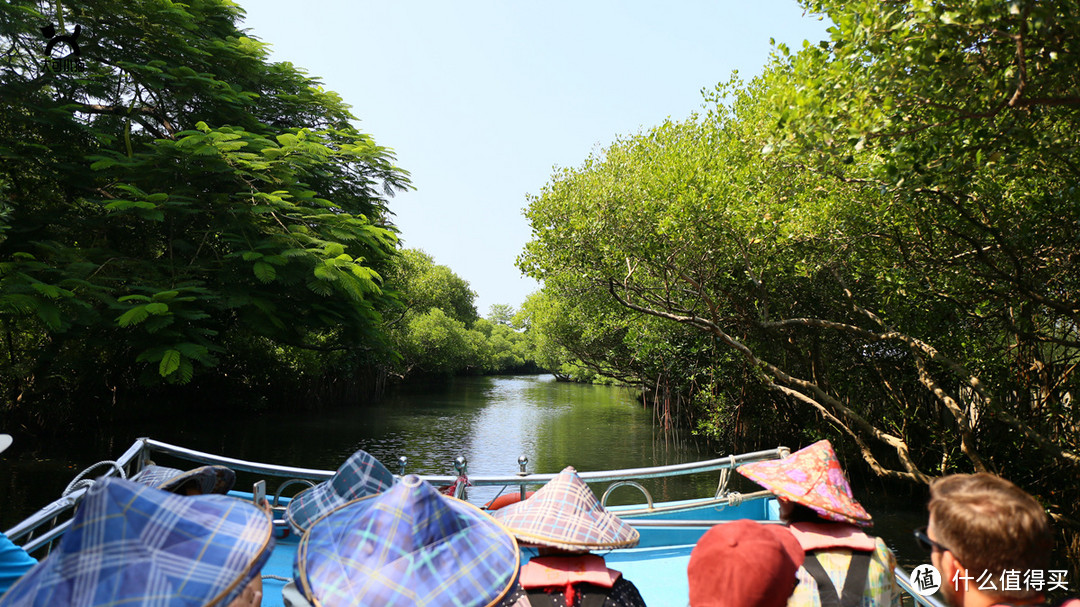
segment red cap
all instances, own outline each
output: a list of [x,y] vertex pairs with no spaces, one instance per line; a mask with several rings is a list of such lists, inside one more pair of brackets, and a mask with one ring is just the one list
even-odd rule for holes
[[748,519],[714,525],[700,540],[692,551],[688,567],[690,607],[784,607],[795,588],[797,571],[804,561],[805,553],[791,532],[785,526],[761,524]]

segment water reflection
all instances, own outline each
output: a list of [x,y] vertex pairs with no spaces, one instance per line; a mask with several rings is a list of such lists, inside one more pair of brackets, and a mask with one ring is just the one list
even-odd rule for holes
[[[310,468],[334,469],[357,449],[368,450],[396,473],[398,456],[408,456],[408,472],[422,474],[453,474],[453,459],[462,454],[468,459],[470,474],[515,474],[519,455],[529,457],[529,472],[555,472],[570,464],[582,471],[660,465],[712,457],[691,441],[674,442],[657,435],[650,415],[626,388],[561,383],[548,376],[465,377],[443,385],[399,388],[378,404],[339,407],[315,412],[213,417],[191,416],[159,421],[118,423],[100,432],[76,435],[58,445],[17,444],[0,459],[0,528],[6,528],[56,496],[81,469],[97,461],[116,457],[140,435],[237,458]],[[715,476],[699,481],[655,483],[656,499],[673,499],[715,487]],[[620,490],[612,502],[640,501],[640,496]]]

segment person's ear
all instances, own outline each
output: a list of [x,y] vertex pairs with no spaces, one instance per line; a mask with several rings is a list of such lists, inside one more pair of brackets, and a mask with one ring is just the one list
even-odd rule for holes
[[[940,551],[941,577],[941,582],[943,586],[948,585],[952,587],[955,592],[962,592],[966,589],[960,578],[966,575],[964,566],[951,551],[947,550]],[[955,576],[957,576],[957,572],[961,573],[956,582],[953,581]]]

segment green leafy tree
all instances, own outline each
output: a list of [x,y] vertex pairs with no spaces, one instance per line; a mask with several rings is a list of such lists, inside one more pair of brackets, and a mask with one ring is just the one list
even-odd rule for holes
[[536,361],[535,348],[527,327],[523,322],[523,316],[509,304],[493,304],[489,309],[488,316],[475,322],[472,329],[482,334],[485,340],[484,350],[487,354],[483,368],[487,374],[535,373],[541,370]]
[[514,323],[515,311],[512,305],[505,304],[492,304],[489,309],[486,319],[495,324],[500,324],[509,327],[515,327]]
[[[240,9],[230,3],[210,0],[185,5],[154,1],[66,3],[63,15],[43,11],[41,3],[18,0],[0,6],[4,54],[0,61],[0,325],[8,344],[4,370],[5,399],[90,385],[125,386],[136,373],[145,381],[188,382],[199,366],[212,367],[229,359],[226,342],[258,339],[293,348],[332,351],[379,349],[382,310],[391,304],[380,277],[395,252],[396,236],[388,221],[386,196],[408,186],[407,174],[393,165],[393,155],[353,126],[354,118],[340,99],[290,64],[268,62],[266,47],[239,29]],[[59,21],[61,31],[79,26],[80,63],[61,72],[48,71],[40,25]]]
[[387,275],[386,287],[397,294],[399,306],[386,315],[387,332],[401,357],[392,365],[392,373],[402,379],[425,376],[447,376],[472,373],[534,373],[538,371],[527,336],[513,328],[515,313],[510,305],[494,306],[488,319],[479,318],[474,303],[475,295],[467,282],[446,266],[436,264],[431,256],[419,250],[405,249],[394,261]]
[[423,314],[412,315],[409,319],[407,328],[401,348],[404,362],[407,366],[403,375],[422,373],[433,376],[451,376],[461,372],[481,358],[478,348],[482,339],[471,334],[462,322],[449,316],[442,309],[433,307]]
[[556,318],[549,312],[553,305],[552,298],[544,289],[529,296],[521,307],[518,313],[518,322],[527,327],[528,335],[536,363],[542,368],[549,371],[560,381],[566,381],[571,376],[565,367],[573,356],[559,344],[553,330],[545,325]]
[[1076,490],[1057,481],[1073,477],[1080,462],[1080,411],[1074,405],[1080,341],[1077,330],[1077,213],[1078,87],[1075,52],[1079,11],[1075,2],[805,2],[834,23],[830,39],[792,54],[782,46],[764,75],[748,84],[735,81],[719,88],[706,115],[661,125],[615,142],[578,168],[559,171],[526,211],[536,235],[519,263],[564,305],[605,296],[631,318],[640,313],[699,331],[736,356],[716,378],[722,404],[738,393],[727,388],[740,378],[749,379],[761,406],[802,409],[806,434],[840,435],[876,474],[915,482],[955,470],[992,470],[1004,474],[1040,496],[1059,520],[1075,526]]
[[[767,146],[781,163],[826,175],[863,204],[848,207],[858,230],[847,249],[862,259],[878,261],[871,275],[842,272],[839,284],[860,321],[839,323],[830,329],[852,340],[871,338],[891,344],[911,358],[920,383],[953,420],[951,436],[943,435],[942,470],[964,467],[1001,470],[1025,484],[1080,468],[1080,445],[1077,441],[1078,412],[1071,404],[1080,349],[1076,226],[1080,220],[1076,182],[1080,102],[1075,47],[1080,16],[1076,2],[977,2],[883,4],[812,2],[806,5],[834,21],[831,40],[781,60],[766,99],[782,125]],[[915,300],[902,308],[884,292],[885,287]],[[926,320],[945,314],[950,332],[931,332],[943,324]],[[1048,501],[1062,503],[1059,491],[1046,489]]]
[[586,298],[586,289],[560,289],[565,281],[573,281],[573,277],[554,273],[547,274],[547,283],[541,291],[530,296],[522,306],[522,313],[538,364],[551,372],[561,381],[591,382],[603,377],[620,380],[626,383],[639,383],[640,379],[632,365],[633,355],[623,344],[626,332],[625,321],[620,312],[603,314],[604,306],[612,307],[611,303],[596,297]]
[[479,318],[473,303],[476,295],[469,287],[469,283],[457,275],[447,266],[436,264],[431,256],[421,250],[405,249],[395,259],[387,274],[387,287],[395,292],[400,304],[387,314],[386,328],[391,340],[400,356],[396,363],[392,365],[394,374],[401,378],[416,375],[450,376],[470,369],[483,369],[485,358],[484,339],[482,335],[470,335],[469,327]]
[[418,249],[404,249],[394,263],[388,276],[388,282],[396,291],[401,304],[398,314],[403,317],[413,313],[425,313],[433,307],[439,308],[450,317],[468,326],[479,318],[475,305],[476,293],[470,289],[469,283],[456,274],[448,266],[436,264],[430,255]]

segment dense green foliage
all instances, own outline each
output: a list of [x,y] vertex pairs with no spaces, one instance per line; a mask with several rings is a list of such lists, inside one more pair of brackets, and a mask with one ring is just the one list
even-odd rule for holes
[[487,319],[479,319],[474,302],[476,294],[470,290],[468,283],[446,266],[436,264],[430,255],[418,250],[407,249],[395,260],[387,281],[397,286],[401,306],[388,321],[388,333],[400,357],[393,367],[395,374],[402,378],[413,376],[448,376],[465,373],[538,373],[528,336],[513,325],[514,310],[511,306],[503,304],[494,305]]
[[[393,165],[392,153],[355,128],[355,119],[340,99],[289,63],[269,63],[266,47],[239,30],[240,8],[222,0],[205,0],[184,4],[153,0],[129,2],[64,2],[63,14],[51,14],[39,2],[19,1],[0,6],[4,55],[0,63],[0,306],[0,403],[23,419],[59,421],[57,415],[107,409],[121,401],[136,407],[155,395],[182,400],[209,393],[247,404],[354,400],[393,377],[536,370],[527,336],[504,323],[513,310],[503,305],[494,323],[479,319],[467,282],[419,251],[400,252],[386,201],[396,191],[409,187],[407,173]],[[58,35],[77,33],[78,61],[70,43],[59,43],[48,57],[40,26],[51,21]]]
[[[339,98],[289,64],[268,62],[265,47],[238,30],[239,8],[219,0],[182,4],[150,0],[143,2],[67,2],[62,16],[40,12],[41,2],[17,1],[0,6],[5,54],[0,61],[0,328],[4,341],[2,374],[3,400],[48,413],[43,403],[67,400],[74,391],[193,380],[199,368],[217,367],[218,378],[230,370],[292,363],[290,351],[353,352],[357,360],[380,348],[381,311],[394,302],[382,289],[380,273],[396,252],[396,237],[389,223],[385,196],[408,185],[406,174],[392,165],[393,156],[352,125],[353,118]],[[60,72],[50,71],[39,26],[58,19],[61,34],[79,28],[79,62]]]
[[[706,113],[616,141],[578,168],[559,171],[526,210],[535,235],[518,263],[545,286],[537,305],[546,338],[578,362],[604,361],[642,384],[669,385],[683,396],[702,429],[747,443],[832,436],[884,477],[921,481],[940,473],[989,469],[1005,475],[1037,494],[1060,520],[1078,527],[1077,516],[1080,425],[1075,369],[1080,361],[1080,300],[1078,296],[1080,141],[1080,6],[1075,2],[860,2],[806,2],[807,8],[832,20],[831,38],[793,53],[781,46],[763,76],[745,84],[735,79],[710,95]],[[675,377],[665,376],[657,361],[670,361]]]

